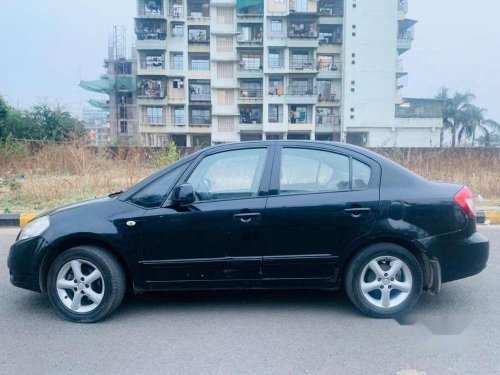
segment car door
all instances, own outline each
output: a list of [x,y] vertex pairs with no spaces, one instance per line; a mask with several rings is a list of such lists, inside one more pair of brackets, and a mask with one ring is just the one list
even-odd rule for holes
[[261,279],[262,251],[262,238],[261,231],[271,167],[271,146],[262,146],[256,147],[240,146],[222,150],[208,151],[199,156],[187,170],[177,184],[188,183],[195,189],[196,202],[185,206],[173,207],[167,202],[163,207],[148,211],[143,218],[143,255],[144,277],[151,287],[158,288],[165,282],[182,282],[188,287],[196,284],[186,282],[204,283],[208,287],[207,281],[219,282]]
[[265,233],[268,243],[263,256],[263,278],[268,279],[289,278],[287,279],[330,278],[335,276],[337,260],[350,243],[370,232],[376,218],[379,199],[380,168],[377,163],[359,154],[329,145],[308,147],[291,143],[277,148],[273,169],[269,196],[265,212],[268,224]]

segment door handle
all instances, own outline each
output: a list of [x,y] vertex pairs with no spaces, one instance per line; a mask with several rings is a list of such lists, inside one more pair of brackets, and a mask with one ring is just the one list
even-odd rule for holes
[[239,213],[241,214],[237,214],[233,215],[233,219],[241,221],[241,222],[246,224],[251,222],[252,220],[253,219],[262,217],[260,213]]
[[356,207],[354,208],[344,209],[344,213],[349,214],[353,217],[355,217],[355,218],[359,217],[363,214],[369,213],[371,212],[371,208],[365,207],[366,208],[360,207]]

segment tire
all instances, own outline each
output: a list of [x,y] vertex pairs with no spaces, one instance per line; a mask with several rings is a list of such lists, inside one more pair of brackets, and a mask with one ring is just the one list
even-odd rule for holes
[[113,312],[120,304],[123,299],[126,289],[126,277],[123,269],[114,256],[102,249],[90,246],[77,246],[64,252],[56,258],[49,270],[47,281],[47,290],[51,303],[63,318],[70,321],[80,323],[92,323],[103,319]]
[[[379,318],[394,318],[409,311],[419,299],[423,288],[423,275],[421,265],[414,255],[404,248],[398,245],[390,243],[379,243],[367,247],[357,253],[347,266],[344,285],[348,297],[359,310],[370,317]],[[399,265],[401,266],[397,272]]]

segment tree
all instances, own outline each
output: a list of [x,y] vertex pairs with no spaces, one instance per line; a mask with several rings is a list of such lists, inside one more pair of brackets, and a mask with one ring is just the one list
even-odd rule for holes
[[491,119],[486,119],[485,116],[487,111],[485,108],[481,108],[471,104],[469,104],[464,107],[463,117],[460,130],[459,129],[458,137],[459,143],[463,138],[472,139],[471,144],[473,148],[475,144],[476,136],[478,130],[484,134],[484,143],[489,146],[491,133],[500,129],[500,124]]
[[[452,147],[456,147],[457,134],[461,126],[466,120],[466,107],[471,104],[471,101],[476,98],[472,93],[468,92],[464,93],[456,92],[452,98],[449,94],[449,89],[445,87],[442,87],[440,93],[434,98],[443,102],[443,129],[451,129],[452,135]],[[442,143],[442,136],[441,141]]]
[[9,138],[20,139],[40,140],[63,141],[73,140],[82,138],[85,134],[84,128],[81,122],[59,106],[53,108],[46,104],[37,105],[28,110],[22,110],[10,107],[0,96],[0,143]]

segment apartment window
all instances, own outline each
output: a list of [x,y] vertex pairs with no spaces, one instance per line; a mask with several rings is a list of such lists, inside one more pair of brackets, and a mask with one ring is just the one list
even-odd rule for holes
[[128,125],[127,121],[120,121],[120,133],[124,134],[128,133]]
[[193,125],[210,125],[211,123],[211,116],[210,109],[192,109],[191,114],[191,120],[190,124]]
[[183,89],[184,87],[184,79],[182,78],[176,78],[172,80],[172,85],[174,89]]
[[282,32],[283,28],[283,24],[281,20],[271,20],[271,31],[274,32]]
[[171,52],[170,60],[171,66],[170,66],[172,70],[182,70],[183,68],[183,53],[181,52],[173,52],[172,54]]
[[163,108],[161,107],[147,107],[146,110],[146,115],[147,123],[150,124],[162,124],[163,122]]
[[284,94],[284,82],[283,77],[270,77],[269,80],[269,89],[268,94],[271,95],[276,95],[280,96]]
[[127,107],[120,107],[120,117],[121,119],[125,119],[129,118],[127,116]]
[[234,68],[233,63],[227,62],[218,62],[217,65],[217,78],[226,79],[235,77],[234,76]]
[[210,64],[209,55],[207,54],[190,54],[189,59],[190,70],[197,71],[206,71],[210,70]]
[[283,105],[269,105],[268,118],[268,122],[271,123],[282,123],[283,121]]
[[184,125],[185,123],[185,111],[184,107],[174,107],[173,112],[173,121],[174,125]]
[[234,105],[234,95],[233,90],[218,90],[218,104],[221,105]]
[[233,37],[231,36],[222,36],[218,35],[216,39],[217,52],[232,52],[233,50]]
[[269,52],[269,68],[273,69],[282,68],[284,67],[284,65],[283,50],[275,49],[270,49]]
[[226,7],[218,7],[217,10],[217,22],[220,24],[224,24],[229,25],[233,24],[233,12],[232,8]]
[[221,132],[225,133],[230,132],[234,132],[235,129],[234,124],[234,117],[230,116],[219,116],[218,119],[218,131]]
[[183,37],[184,35],[184,25],[181,23],[171,23],[171,33],[172,37]]
[[142,69],[153,70],[160,70],[165,68],[164,61],[165,63],[165,59],[163,54],[150,54],[152,55],[147,55],[142,58],[141,61],[141,67]]

